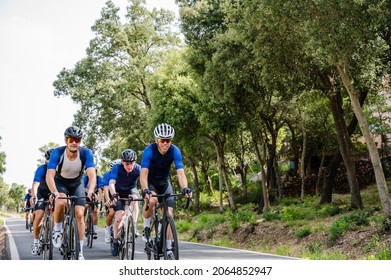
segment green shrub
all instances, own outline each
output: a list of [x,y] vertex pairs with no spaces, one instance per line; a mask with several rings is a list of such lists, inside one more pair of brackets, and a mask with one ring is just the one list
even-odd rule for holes
[[295,237],[300,238],[302,238],[311,234],[311,230],[309,226],[306,226],[300,229],[295,232]]
[[342,210],[338,205],[326,204],[318,211],[321,217],[334,216],[341,213],[342,211]]
[[281,219],[279,211],[271,210],[272,211],[267,211],[262,214],[263,218],[267,221],[279,220]]

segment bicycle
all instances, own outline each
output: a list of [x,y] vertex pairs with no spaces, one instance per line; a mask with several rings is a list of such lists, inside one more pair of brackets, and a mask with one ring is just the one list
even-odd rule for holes
[[94,194],[93,195],[92,201],[87,202],[89,205],[87,212],[86,227],[85,236],[86,234],[87,240],[87,247],[92,248],[93,243],[93,239],[97,239],[96,234],[93,229],[93,218],[92,214],[95,208],[98,207],[99,202],[94,198],[96,198]]
[[85,198],[87,197],[67,196],[65,197],[58,197],[58,199],[66,199],[69,201],[66,205],[65,215],[63,229],[63,238],[60,250],[63,256],[63,260],[79,260],[80,245],[79,238],[79,233],[74,211],[76,199],[79,198]]
[[133,209],[133,204],[130,202],[139,201],[143,201],[143,199],[134,198],[134,197],[130,195],[126,198],[117,198],[118,201],[125,201],[125,214],[123,217],[121,225],[119,229],[118,236],[118,258],[121,260],[127,259],[128,260],[133,260],[135,251],[135,225],[134,220],[132,215]]
[[29,211],[28,218],[28,220],[26,222],[26,229],[28,229],[31,233],[33,230],[33,207],[27,207],[24,209]]
[[39,255],[42,251],[42,254],[43,260],[52,260],[53,258],[53,247],[52,240],[53,230],[52,232],[53,226],[52,215],[53,205],[48,198],[47,200],[41,201],[44,203],[45,207],[44,209],[45,213],[40,231],[38,238],[39,242]]
[[[174,194],[158,194],[150,195],[153,197],[162,198],[162,202],[158,203],[155,207],[151,220],[150,237],[145,244],[144,250],[147,256],[147,260],[151,260],[153,255],[153,260],[158,260],[162,257],[166,260],[179,260],[179,248],[178,237],[174,220],[168,213],[168,208],[167,199],[172,196],[175,197],[179,196],[183,196],[183,193],[178,193]],[[172,239],[172,248],[168,249],[166,240],[171,233]],[[188,208],[190,203],[190,199],[188,199],[185,208],[186,209]],[[163,209],[163,214],[160,219],[159,209]],[[149,200],[147,200],[146,211],[149,207]],[[172,254],[167,253],[171,250]]]

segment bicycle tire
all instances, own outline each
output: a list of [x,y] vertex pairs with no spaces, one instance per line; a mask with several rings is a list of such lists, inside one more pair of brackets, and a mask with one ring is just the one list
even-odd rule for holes
[[91,210],[90,208],[88,211],[87,224],[86,225],[87,231],[87,246],[90,248],[92,248],[93,242],[93,222]]
[[52,221],[51,217],[46,217],[42,226],[44,231],[43,230],[43,235],[42,254],[43,260],[51,260],[53,259],[53,255],[52,236]]
[[78,231],[77,223],[76,219],[72,219],[69,229],[69,234],[70,238],[69,243],[69,247],[70,259],[73,260],[78,260],[79,256],[80,249],[80,245]]
[[169,230],[171,229],[172,237],[172,246],[171,250],[174,255],[174,260],[179,260],[179,253],[178,238],[175,224],[174,219],[170,216],[165,216],[164,218],[163,229],[163,233],[162,231],[163,237],[162,243],[163,247],[163,256],[165,260],[171,259],[168,256],[167,242],[166,242]]
[[69,228],[69,216],[67,216],[66,218],[65,216],[63,231],[63,237],[61,247],[60,247],[63,258],[63,260],[68,260],[69,258],[69,237],[68,237],[70,229]]
[[32,232],[33,230],[33,223],[32,214],[32,210],[29,211],[28,223],[29,231]]
[[134,259],[135,245],[135,230],[134,226],[133,217],[131,216],[129,216],[126,222],[127,224],[125,239],[124,254],[127,260],[132,260]]

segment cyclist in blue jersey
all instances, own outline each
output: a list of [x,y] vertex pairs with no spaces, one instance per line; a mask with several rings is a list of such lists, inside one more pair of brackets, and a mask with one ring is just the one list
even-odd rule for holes
[[48,187],[46,182],[47,164],[53,149],[50,149],[44,153],[45,163],[41,165],[37,168],[33,179],[32,188],[33,197],[37,198],[34,208],[35,216],[33,224],[33,244],[31,247],[31,252],[34,256],[39,254],[39,249],[38,238],[41,227],[44,214],[45,204],[43,201],[48,199],[51,193]]
[[[140,182],[141,186],[143,199],[150,199],[150,206],[147,212],[145,208],[146,203],[144,203],[143,214],[144,224],[143,239],[146,243],[150,237],[150,222],[157,200],[155,197],[151,197],[151,194],[160,194],[173,193],[173,189],[170,177],[170,168],[172,163],[174,163],[176,170],[180,187],[187,198],[192,198],[192,191],[188,187],[188,182],[185,174],[181,151],[178,147],[172,144],[171,142],[175,134],[175,130],[170,124],[163,123],[156,126],[154,130],[155,142],[147,146],[142,153]],[[169,215],[173,217],[174,201],[173,197],[170,197],[167,202],[169,207]],[[171,240],[167,239],[167,249],[171,249]]]
[[26,229],[29,229],[29,223],[28,218],[29,220],[29,214],[31,206],[32,203],[31,203],[33,199],[32,192],[31,188],[30,187],[25,195],[24,200],[24,205]]
[[65,197],[69,195],[78,197],[75,208],[75,216],[78,228],[80,244],[79,260],[84,260],[83,252],[84,236],[85,232],[84,211],[86,202],[83,182],[82,179],[84,170],[89,178],[87,197],[91,199],[96,183],[96,172],[93,153],[90,149],[80,146],[83,134],[80,128],[72,126],[65,129],[64,136],[66,145],[56,148],[52,151],[48,165],[46,180],[48,186],[50,190],[55,196],[55,209],[53,214],[54,222],[53,245],[56,248],[60,248],[62,241],[62,233],[64,216],[64,212],[67,200],[63,199],[56,199],[59,197]]
[[106,211],[106,216],[105,237],[105,242],[110,244],[111,240],[112,224],[115,212],[114,208],[110,206],[113,204],[111,200],[112,198],[110,194],[109,187],[110,176],[112,169],[115,164],[121,164],[121,159],[118,159],[110,163],[110,170],[105,173],[104,173],[103,177],[104,185],[104,195]]
[[[103,199],[103,178],[97,174],[96,179],[96,185],[94,189],[95,201],[99,203],[102,203]],[[98,207],[94,207],[92,214],[93,226],[93,238],[96,239],[98,238],[96,230],[98,222]],[[85,193],[87,196],[88,192],[88,176],[86,175],[84,176],[83,177],[83,184],[85,189]],[[86,202],[86,206],[84,212],[85,218],[88,212],[88,207],[90,206],[87,202],[91,201],[87,197]]]
[[[140,173],[141,168],[139,164],[136,163],[137,157],[136,152],[130,149],[126,149],[121,154],[121,164],[116,164],[114,165],[110,174],[109,189],[115,203],[115,213],[113,227],[113,235],[114,237],[112,249],[112,256],[118,256],[118,239],[119,227],[121,226],[123,218],[125,214],[125,202],[115,198],[127,198],[131,196],[138,199],[137,183]],[[136,238],[138,234],[136,225],[138,217],[138,201],[132,201],[133,209],[132,213]]]

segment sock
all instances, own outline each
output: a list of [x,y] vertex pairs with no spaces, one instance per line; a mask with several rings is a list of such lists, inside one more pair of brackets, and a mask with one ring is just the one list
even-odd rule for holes
[[150,227],[150,222],[151,218],[144,218],[144,229],[146,227]]
[[34,243],[33,241],[34,244],[38,244],[38,239],[34,239]]
[[166,244],[167,250],[171,250],[172,248],[172,240],[166,240]]
[[83,250],[84,240],[80,240],[79,243],[80,241],[80,249],[79,253],[83,254]]
[[58,223],[54,223],[54,231],[61,231],[62,229],[62,222]]

